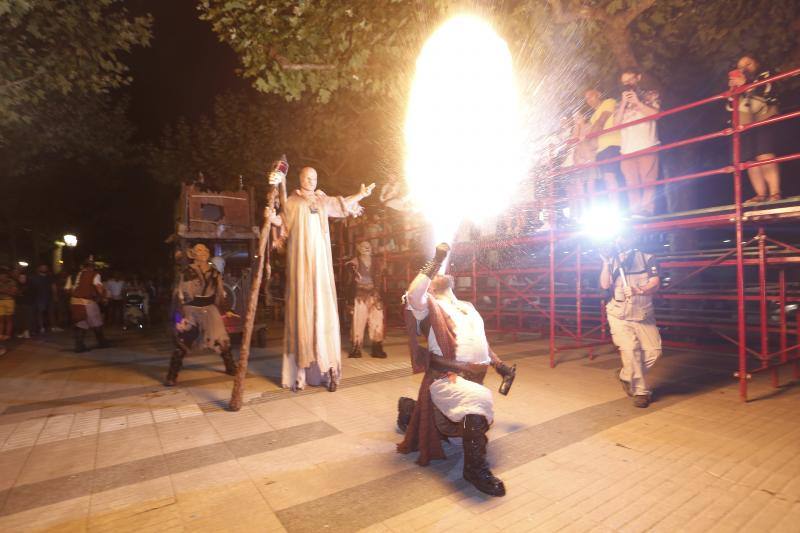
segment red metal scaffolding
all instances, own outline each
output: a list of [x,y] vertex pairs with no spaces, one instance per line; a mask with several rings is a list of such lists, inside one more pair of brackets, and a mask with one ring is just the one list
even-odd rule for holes
[[[738,380],[741,399],[746,400],[748,381],[754,373],[769,372],[774,386],[778,386],[779,368],[791,364],[793,379],[800,379],[800,257],[800,246],[780,240],[767,231],[777,222],[800,221],[800,197],[761,204],[742,203],[742,171],[758,166],[800,159],[800,152],[763,161],[741,161],[741,135],[746,131],[799,117],[799,110],[742,126],[739,115],[739,99],[747,90],[800,75],[800,68],[783,74],[596,133],[591,137],[732,99],[731,124],[729,128],[606,160],[558,169],[539,179],[552,184],[555,178],[608,163],[727,137],[732,139],[731,164],[723,167],[659,180],[657,186],[729,174],[733,179],[734,201],[732,205],[673,214],[631,222],[632,227],[642,236],[678,231],[723,230],[733,231],[727,247],[714,246],[659,255],[663,286],[657,297],[657,322],[665,336],[665,345],[721,351],[733,346],[739,361],[734,376]],[[560,351],[586,349],[591,359],[595,347],[610,343],[604,309],[604,296],[597,286],[599,263],[589,242],[577,230],[559,227],[558,208],[567,199],[551,194],[540,202],[550,229],[521,237],[455,243],[450,273],[457,279],[456,292],[474,302],[485,318],[488,330],[517,334],[538,333],[549,338],[550,365],[555,368]],[[385,281],[390,323],[401,320],[391,302],[397,301],[416,271],[421,256],[415,252],[384,252]],[[614,193],[652,186],[648,184],[632,187],[619,187]],[[757,341],[748,345],[748,332],[757,334]],[[381,239],[389,235],[373,235],[366,238]],[[796,324],[788,322],[793,311]]]

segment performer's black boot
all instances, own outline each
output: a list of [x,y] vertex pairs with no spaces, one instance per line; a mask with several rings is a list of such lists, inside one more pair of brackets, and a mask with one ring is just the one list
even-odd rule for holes
[[349,358],[361,358],[362,354],[361,349],[361,345],[357,343],[355,343],[352,348],[349,354]]
[[328,372],[329,376],[329,380],[327,388],[329,392],[334,392],[337,390],[338,386],[335,378],[334,371],[331,367]]
[[80,353],[88,351],[88,349],[85,344],[85,340],[86,330],[81,328],[75,327],[74,337],[75,341],[75,352]]
[[413,399],[406,397],[401,397],[398,401],[398,407],[397,428],[403,433],[405,433],[410,422],[416,403]]
[[226,374],[233,376],[237,373],[237,366],[233,358],[230,348],[225,348],[220,354],[224,362],[225,366],[225,370]]
[[170,387],[175,385],[177,380],[178,374],[181,368],[186,351],[179,347],[177,347],[173,352],[170,362],[167,376],[165,381],[165,385]]
[[375,358],[386,358],[387,356],[386,352],[382,349],[382,342],[373,341],[371,348],[371,356]]
[[97,348],[105,348],[109,346],[109,344],[106,339],[103,331],[101,327],[92,328],[94,333],[98,344]]
[[486,461],[486,450],[487,440],[486,433],[490,427],[485,416],[471,414],[465,416],[464,421],[463,445],[464,451],[464,462],[463,477],[472,484],[480,491],[493,496],[505,496],[505,490],[503,482],[492,474]]

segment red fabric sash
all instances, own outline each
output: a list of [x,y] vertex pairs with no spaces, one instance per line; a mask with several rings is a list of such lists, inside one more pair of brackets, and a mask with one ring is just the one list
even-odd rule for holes
[[81,321],[88,320],[87,309],[87,305],[70,304],[70,312],[72,323],[76,324]]
[[[420,452],[416,462],[421,466],[427,466],[431,460],[446,458],[441,442],[441,437],[435,424],[433,406],[430,391],[431,384],[438,377],[438,373],[430,370],[428,366],[431,355],[429,351],[418,344],[417,333],[417,324],[412,312],[406,309],[404,313],[412,365],[414,373],[425,371],[425,375],[421,383],[416,404],[403,441],[397,445],[397,452],[405,454],[416,451]],[[428,305],[430,323],[445,359],[455,360],[456,339],[446,315],[433,297],[429,294]]]

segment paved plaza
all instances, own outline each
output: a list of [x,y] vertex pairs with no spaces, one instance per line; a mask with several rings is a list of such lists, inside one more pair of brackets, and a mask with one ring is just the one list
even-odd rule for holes
[[[564,354],[556,369],[549,369],[545,341],[494,338],[497,354],[518,364],[518,377],[508,398],[496,394],[496,422],[489,433],[490,464],[507,486],[505,498],[486,497],[460,479],[462,458],[459,442],[446,445],[447,459],[421,469],[413,456],[397,455],[396,406],[398,396],[416,396],[420,377],[411,375],[405,341],[400,335],[387,338],[388,359],[344,359],[344,378],[338,393],[313,388],[296,394],[280,389],[280,339],[271,339],[267,350],[253,349],[244,407],[237,414],[225,411],[233,379],[223,373],[222,361],[212,354],[190,356],[175,389],[161,386],[171,346],[165,333],[154,331],[111,334],[113,348],[73,354],[68,335],[17,343],[0,362],[0,531],[447,531],[754,531],[800,532],[800,386],[770,387],[767,375],[754,378],[749,404],[739,402],[732,356],[668,350],[651,375],[658,394],[650,409],[635,409],[612,374],[619,360],[605,347],[593,362],[579,354]],[[487,385],[496,391],[500,379],[491,371]]]

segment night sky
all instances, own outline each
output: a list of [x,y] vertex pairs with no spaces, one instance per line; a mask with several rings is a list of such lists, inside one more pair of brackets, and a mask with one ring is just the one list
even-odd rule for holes
[[[229,90],[243,89],[249,85],[235,73],[238,61],[234,51],[218,41],[209,24],[199,20],[195,0],[130,0],[128,7],[133,14],[150,13],[153,17],[153,38],[149,47],[135,49],[128,61],[133,82],[115,95],[121,100],[128,99],[129,117],[136,130],[132,143],[144,146],[157,143],[165,127],[183,117],[192,122],[212,110],[215,97]],[[177,186],[158,183],[145,168],[135,166],[119,170],[120,174],[112,178],[82,176],[83,184],[98,191],[97,197],[84,200],[83,215],[75,220],[75,230],[80,236],[77,254],[82,257],[91,253],[110,262],[113,269],[145,276],[168,273],[172,249],[164,241],[174,231],[173,209],[179,193]]]
[[249,85],[235,74],[239,59],[232,50],[218,41],[209,24],[199,19],[195,0],[132,0],[130,8],[133,13],[150,12],[154,18],[152,43],[150,47],[137,49],[132,55],[130,64],[133,83],[121,93],[131,97],[130,117],[138,129],[137,140],[157,140],[164,126],[184,116],[191,120],[210,110],[213,105],[214,97],[228,90],[245,87]]

